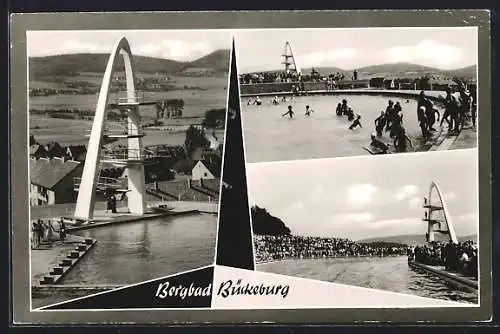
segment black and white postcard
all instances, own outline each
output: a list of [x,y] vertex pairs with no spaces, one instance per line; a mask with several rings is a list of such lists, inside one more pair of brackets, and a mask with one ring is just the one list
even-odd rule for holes
[[489,321],[492,313],[491,158],[490,16],[488,11],[353,11],[58,13],[13,15],[11,20],[10,201],[12,320],[15,325],[116,324],[212,324],[242,323],[309,324],[377,322],[442,323]]
[[36,308],[74,298],[213,264],[214,259],[224,133],[229,62],[230,34],[226,31],[111,30],[99,31],[27,31],[29,112],[30,244],[32,307]]
[[237,33],[237,52],[240,76],[247,162],[257,162],[379,154],[449,150],[477,147],[477,29],[473,27],[437,28],[402,27],[398,28],[382,28],[245,30]]

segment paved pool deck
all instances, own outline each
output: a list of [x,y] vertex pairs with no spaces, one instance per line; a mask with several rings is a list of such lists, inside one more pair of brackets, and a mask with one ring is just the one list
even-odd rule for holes
[[40,281],[43,280],[44,276],[48,276],[51,270],[59,265],[59,263],[67,258],[67,254],[73,250],[75,246],[85,241],[85,238],[79,236],[68,234],[64,241],[56,241],[31,249],[31,282],[32,286],[40,286]]
[[[75,226],[68,225],[66,229],[68,234],[64,241],[54,241],[31,250],[31,283],[34,291],[38,292],[48,290],[57,285],[59,290],[65,290],[64,285],[57,284],[49,285],[44,285],[42,290],[40,281],[64,260],[67,259],[67,255],[73,251],[77,245],[85,242],[85,238],[71,234],[72,231],[87,229],[97,228],[110,225],[128,223],[162,217],[175,216],[189,214],[197,214],[201,213],[218,215],[218,202],[176,201],[159,201],[157,202],[147,202],[151,206],[156,206],[160,204],[167,205],[173,209],[164,213],[158,213],[150,212],[143,215],[134,215],[127,212],[125,208],[118,208],[117,213],[106,212],[106,210],[95,210],[93,222]],[[82,286],[77,289],[66,287],[69,289],[83,292],[86,288]],[[64,212],[68,212],[66,206]],[[93,287],[87,287],[92,291]]]
[[[308,91],[298,95],[298,96],[316,95],[355,95],[364,94],[371,95],[394,96],[404,97],[411,98],[416,98],[420,94],[421,90],[397,90],[381,89],[361,88],[359,89],[345,89],[323,90],[314,90]],[[240,94],[241,97],[271,96],[293,95],[297,95],[296,93],[288,91],[289,92],[274,92],[266,93],[244,94]],[[443,91],[424,91],[426,95],[430,98],[435,100],[447,94]]]
[[468,126],[462,129],[458,135],[448,135],[446,128],[444,128],[438,133],[437,138],[433,139],[434,143],[429,149],[429,151],[440,151],[462,149],[477,148],[477,130],[471,127],[472,126]]

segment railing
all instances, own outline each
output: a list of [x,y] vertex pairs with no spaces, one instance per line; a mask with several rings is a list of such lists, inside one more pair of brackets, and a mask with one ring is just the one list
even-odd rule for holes
[[117,93],[114,100],[114,103],[118,105],[123,104],[140,104],[138,103],[144,102],[144,92],[142,91],[136,91],[131,94],[131,96],[128,96],[128,92],[124,91],[126,92]]
[[[125,179],[112,178],[106,177],[99,177],[96,186],[99,188],[107,188],[120,189],[124,189],[128,187],[129,186],[125,183]],[[79,188],[79,187],[81,183],[81,177],[75,177],[74,179],[73,177],[74,189]]]
[[[104,136],[124,136],[131,135],[129,136],[140,135],[144,135],[144,133],[141,128],[138,129],[133,127],[129,125],[125,125],[124,127],[120,128],[119,127],[113,128],[109,128],[104,130],[103,133]],[[89,129],[85,131],[86,137],[90,136],[92,130],[90,129]]]
[[103,152],[101,159],[104,160],[143,160],[146,156],[145,152],[142,151],[138,149],[117,149],[119,150],[107,151]]
[[101,160],[124,160],[145,161],[149,161],[166,157],[169,157],[169,155],[158,154],[153,151],[147,150],[129,149],[125,148],[111,151],[105,151],[101,156]]

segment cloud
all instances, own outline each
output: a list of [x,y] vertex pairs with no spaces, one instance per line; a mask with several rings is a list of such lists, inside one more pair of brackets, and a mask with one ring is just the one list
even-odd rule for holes
[[443,43],[441,43],[428,39],[429,40],[424,40],[415,45],[409,46],[397,46],[389,48],[385,52],[387,63],[396,62],[408,62],[425,64],[429,66],[436,66],[440,68],[453,68],[460,64],[462,57],[460,49],[456,47]]
[[450,191],[443,194],[444,199],[446,202],[447,203],[452,202],[456,200],[458,196],[457,195],[455,192]]
[[418,193],[419,189],[417,186],[413,185],[404,185],[397,190],[394,196],[395,199],[399,201],[401,201],[407,198]]
[[466,221],[473,221],[477,219],[478,217],[479,216],[475,213],[466,213],[468,214],[464,214],[457,216],[458,221],[459,220]]
[[366,228],[370,230],[369,235],[372,237],[377,237],[398,235],[421,234],[425,233],[426,226],[420,219],[416,218],[401,218],[397,219],[380,220],[370,223]]
[[350,224],[356,224],[369,222],[373,220],[375,216],[371,213],[367,212],[362,212],[360,213],[335,214],[330,216],[329,221],[331,221],[337,224],[341,225],[348,224],[352,226],[353,227],[357,227]]
[[347,205],[355,207],[361,207],[371,203],[373,201],[374,195],[378,192],[378,188],[371,184],[368,183],[364,184],[356,184],[347,188]]
[[56,53],[60,54],[73,53],[107,53],[111,52],[111,47],[107,46],[100,45],[96,43],[84,42],[79,41],[75,39],[73,39],[65,42],[60,45],[57,49]]
[[[199,41],[188,42],[180,40],[170,39],[163,39],[156,43],[151,43],[139,44],[133,47],[133,53],[137,55],[163,58],[177,60],[181,61],[194,60],[214,50],[210,43]],[[112,48],[109,44],[103,45],[91,42],[83,42],[76,39],[71,39],[55,47],[57,50],[56,54],[81,53],[110,53]]]
[[324,65],[333,65],[333,62],[343,59],[348,59],[356,57],[357,53],[357,50],[350,48],[335,48],[329,50],[325,52],[316,52],[305,54],[300,55],[295,58],[300,59],[300,65],[303,67],[311,67],[319,64]]
[[370,223],[375,217],[372,213],[366,212],[362,212],[358,213],[344,213],[332,214],[318,220],[304,218],[300,220],[300,217],[295,216],[293,221],[289,220],[289,225],[292,230],[292,233],[300,235],[332,237],[346,237],[355,231],[366,230]]
[[410,208],[414,210],[418,209],[422,209],[423,202],[422,198],[416,197],[412,197],[408,202]]
[[214,50],[213,47],[207,42],[198,41],[186,42],[181,40],[167,39],[163,39],[157,43],[150,43],[139,45],[134,48],[136,53],[145,56],[157,57],[178,60],[194,60]]

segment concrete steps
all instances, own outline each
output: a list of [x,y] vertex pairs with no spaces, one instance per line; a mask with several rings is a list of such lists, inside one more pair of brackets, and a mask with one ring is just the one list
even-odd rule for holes
[[67,254],[66,258],[61,261],[58,266],[52,268],[48,275],[44,276],[42,280],[40,281],[40,285],[47,285],[54,284],[58,283],[77,262],[87,254],[90,249],[96,244],[96,239],[86,238],[84,242],[79,243],[76,247]]

